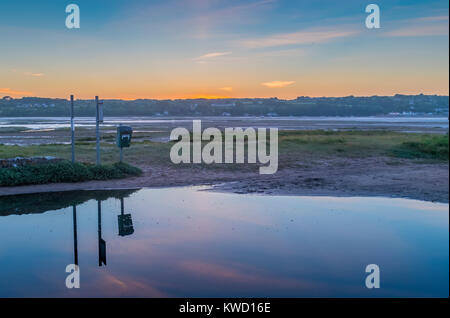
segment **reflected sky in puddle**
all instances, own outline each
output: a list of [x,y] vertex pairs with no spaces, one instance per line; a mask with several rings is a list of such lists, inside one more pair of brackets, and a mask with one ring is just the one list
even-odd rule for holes
[[[197,187],[136,190],[75,192],[7,197],[0,198],[0,296],[5,297],[68,297],[87,296],[111,297],[128,296],[159,297],[207,297],[260,296],[287,297],[320,296],[341,297],[352,296],[363,297],[448,296],[449,284],[449,232],[448,205],[403,199],[311,197],[241,195],[200,191]],[[365,266],[373,263],[378,264],[381,271],[381,289],[369,290],[365,288]],[[81,275],[81,289],[69,289],[65,288],[66,266],[75,262],[77,256]],[[106,255],[99,254],[100,242],[106,243]],[[72,205],[76,205],[76,232],[74,232],[74,213]],[[107,264],[98,264],[104,256]],[[123,214],[119,198],[123,198]]]

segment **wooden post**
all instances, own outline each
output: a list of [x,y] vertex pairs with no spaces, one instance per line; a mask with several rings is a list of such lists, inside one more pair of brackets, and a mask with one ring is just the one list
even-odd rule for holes
[[72,163],[76,162],[75,161],[75,135],[74,116],[74,95],[70,95],[71,105],[71,152],[72,150],[71,159]]
[[101,164],[100,153],[100,135],[99,126],[100,122],[99,103],[98,96],[95,96],[96,106],[96,164],[99,165]]
[[[123,160],[123,147],[119,147],[120,149],[120,161],[122,164]],[[119,126],[120,128],[122,125],[122,123],[120,123]],[[120,143],[120,138],[119,141]]]

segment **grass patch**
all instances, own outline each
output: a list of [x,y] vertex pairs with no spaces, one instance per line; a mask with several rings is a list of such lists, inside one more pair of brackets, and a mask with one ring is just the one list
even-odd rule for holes
[[28,128],[24,127],[0,127],[0,133],[17,133],[28,130]]
[[68,182],[79,182],[91,180],[103,180],[124,178],[130,176],[137,176],[143,173],[140,169],[129,165],[125,163],[116,163],[108,165],[99,165],[76,163],[72,163],[69,161],[61,161],[61,162],[37,165],[9,168],[4,168],[0,169],[0,186],[12,186],[38,184]]
[[420,139],[421,140],[404,142],[397,146],[392,148],[392,154],[397,157],[403,158],[414,159],[419,158],[426,159],[449,160],[449,138],[448,133],[447,135],[435,136],[425,136]]
[[[367,131],[356,130],[342,131],[328,131],[316,130],[290,131],[279,131],[279,168],[296,166],[300,163],[306,163],[311,160],[317,160],[329,158],[362,158],[382,156],[396,158],[411,158],[416,163],[421,163],[416,158],[432,163],[438,163],[448,159],[448,135],[440,135],[417,133],[403,133],[379,130]],[[174,142],[163,143],[147,140],[132,141],[131,148],[124,148],[124,160],[135,166],[150,166],[169,167],[173,169],[200,169],[201,165],[184,164],[176,165],[171,162],[169,153]],[[0,158],[5,158],[43,156],[50,156],[70,160],[71,154],[71,146],[66,144],[44,144],[23,146],[0,145]],[[78,139],[76,145],[76,160],[84,163],[88,166],[96,162],[95,138],[91,136],[83,136]],[[119,150],[114,143],[108,143],[102,138],[101,149],[101,163],[109,167],[119,160]],[[246,170],[248,165],[214,164],[208,165],[208,169],[215,169],[223,171],[234,170]],[[96,178],[109,178],[117,173],[107,169],[96,171]],[[411,155],[411,149],[417,153]],[[256,169],[257,165],[250,165],[251,167]],[[440,157],[442,160],[435,160]]]
[[80,137],[76,139],[76,142],[92,142],[96,141],[96,137]]

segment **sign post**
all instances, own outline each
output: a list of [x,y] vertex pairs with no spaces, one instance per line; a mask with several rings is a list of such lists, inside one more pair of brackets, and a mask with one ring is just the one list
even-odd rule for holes
[[75,161],[75,135],[74,116],[74,95],[70,95],[71,105],[71,149],[72,153],[71,158],[73,164]]
[[130,147],[131,140],[133,131],[131,127],[120,124],[117,128],[116,144],[120,149],[120,162],[123,162],[123,148],[126,147]]

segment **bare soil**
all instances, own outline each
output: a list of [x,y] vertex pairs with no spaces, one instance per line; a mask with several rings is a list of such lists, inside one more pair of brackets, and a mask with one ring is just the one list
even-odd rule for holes
[[396,159],[385,157],[370,157],[368,158],[327,158],[313,161],[305,160],[294,162],[282,167],[273,175],[260,175],[257,169],[219,169],[204,165],[189,165],[185,167],[161,165],[141,165],[140,168],[144,171],[143,176],[125,179],[76,183],[66,183],[24,186],[16,187],[0,187],[0,195],[8,195],[57,191],[116,189],[150,187],[164,187],[198,185],[212,185],[211,190],[239,193],[256,193],[278,195],[309,195],[332,196],[372,196],[401,197],[429,201],[449,203],[449,162],[435,163],[418,162],[414,160]]

